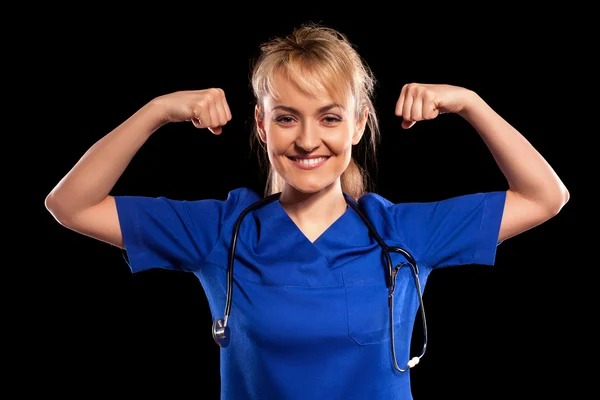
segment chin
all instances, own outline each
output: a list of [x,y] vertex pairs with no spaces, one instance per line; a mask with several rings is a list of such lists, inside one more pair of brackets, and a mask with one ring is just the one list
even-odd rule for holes
[[297,182],[291,181],[293,182],[289,182],[290,186],[291,186],[300,193],[309,194],[317,193],[332,186],[334,182],[301,182],[295,181]]

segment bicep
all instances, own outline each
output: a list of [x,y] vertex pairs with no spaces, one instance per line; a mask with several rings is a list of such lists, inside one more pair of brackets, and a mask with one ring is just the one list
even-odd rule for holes
[[75,214],[68,221],[64,221],[63,224],[72,230],[82,234],[113,245],[123,249],[124,245],[123,236],[121,231],[115,199],[111,196],[108,196],[98,204]]
[[498,243],[506,240],[543,223],[551,217],[546,209],[535,202],[528,199],[511,190],[507,190],[503,214],[499,232]]

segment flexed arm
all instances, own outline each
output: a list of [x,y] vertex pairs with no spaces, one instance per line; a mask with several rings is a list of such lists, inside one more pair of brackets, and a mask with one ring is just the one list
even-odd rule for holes
[[411,83],[403,87],[396,106],[396,115],[403,117],[402,127],[408,129],[419,121],[432,119],[443,113],[456,113],[470,123],[486,144],[509,185],[498,241],[502,241],[536,226],[555,216],[569,200],[569,192],[554,170],[543,157],[522,134],[499,115],[480,97],[473,91],[452,85]]
[[146,104],[129,118],[93,145],[52,190],[45,199],[45,206],[58,222],[64,226],[80,233],[123,248],[123,242],[114,199],[108,195],[134,156],[151,135],[162,126],[170,122],[192,121],[197,128],[207,128],[215,134],[220,134],[224,125],[232,118],[222,89],[208,89],[195,91],[181,91],[158,97]]

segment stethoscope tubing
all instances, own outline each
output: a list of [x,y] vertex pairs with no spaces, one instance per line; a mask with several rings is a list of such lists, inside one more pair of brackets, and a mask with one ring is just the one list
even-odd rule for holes
[[[416,365],[425,353],[427,342],[427,326],[420,282],[418,266],[413,256],[405,249],[395,246],[388,246],[378,233],[370,221],[350,197],[344,194],[348,205],[358,214],[382,249],[385,257],[387,270],[386,281],[389,290],[388,299],[390,310],[390,325],[391,345],[394,366],[399,372],[404,372]],[[417,291],[423,326],[424,342],[420,356],[411,358],[404,369],[398,365],[395,352],[395,343],[393,309],[393,298],[395,290],[397,272],[404,264],[410,264]],[[213,324],[213,338],[220,347],[226,347],[230,342],[228,322],[231,310],[233,287],[233,275],[236,245],[242,221],[247,214],[279,198],[282,193],[275,193],[252,204],[242,211],[235,224],[228,256],[228,264],[226,282],[227,287],[226,304],[223,318],[215,320]],[[401,262],[394,268],[390,253],[395,252],[401,254],[406,258],[407,262]]]

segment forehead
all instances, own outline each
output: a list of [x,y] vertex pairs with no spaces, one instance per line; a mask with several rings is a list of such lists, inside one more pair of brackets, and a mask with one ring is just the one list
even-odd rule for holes
[[308,76],[301,79],[283,71],[279,70],[272,75],[271,86],[264,99],[264,105],[267,111],[278,105],[283,105],[307,111],[321,108],[328,105],[334,104],[338,104],[348,110],[353,106],[352,96],[347,93],[343,90],[335,90],[336,86],[330,85],[327,87],[315,77]]

